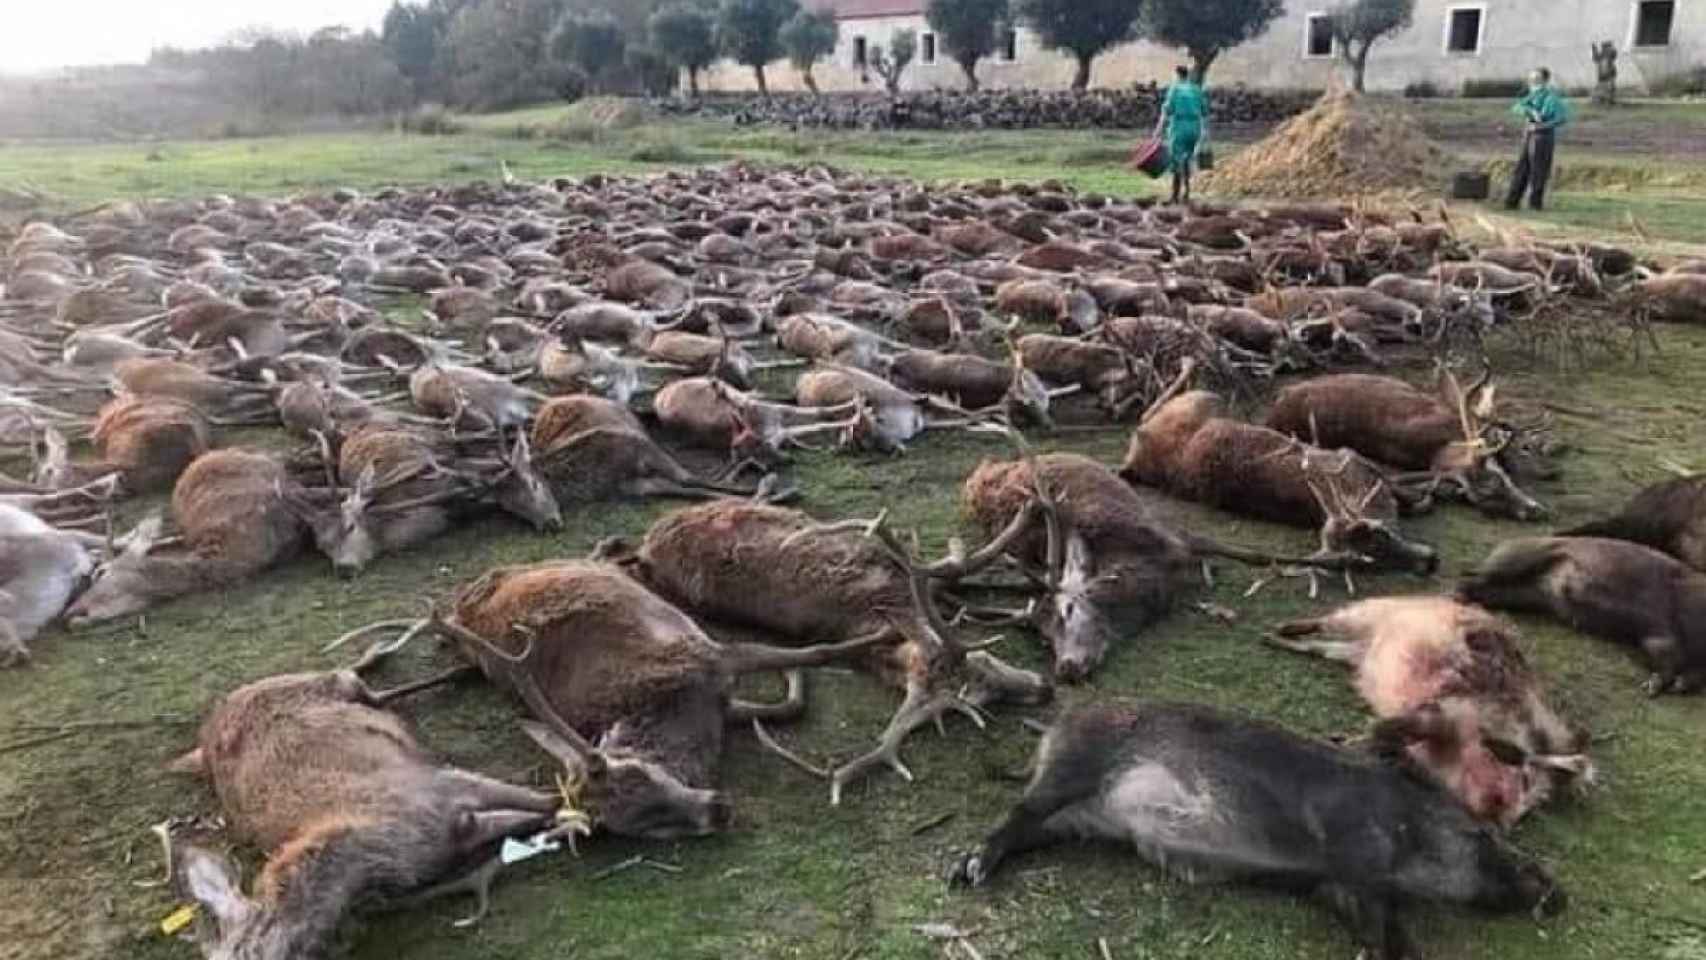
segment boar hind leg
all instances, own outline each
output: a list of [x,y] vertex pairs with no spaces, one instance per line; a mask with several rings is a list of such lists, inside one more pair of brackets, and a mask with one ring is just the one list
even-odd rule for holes
[[1281,624],[1272,632],[1263,637],[1264,642],[1274,647],[1338,662],[1350,663],[1356,661],[1358,645],[1355,641],[1325,637],[1313,639],[1299,639],[1308,636],[1322,634],[1324,623],[1320,620],[1300,620]]
[[1335,883],[1327,883],[1318,888],[1317,893],[1349,929],[1361,949],[1358,960],[1403,960],[1411,955],[1408,939],[1401,925],[1395,905],[1391,901],[1370,892]]
[[1648,696],[1657,697],[1682,686],[1690,679],[1698,680],[1698,673],[1679,680],[1682,674],[1683,655],[1681,647],[1674,637],[1667,636],[1650,636],[1640,641],[1640,646],[1646,655],[1654,672],[1643,686]]

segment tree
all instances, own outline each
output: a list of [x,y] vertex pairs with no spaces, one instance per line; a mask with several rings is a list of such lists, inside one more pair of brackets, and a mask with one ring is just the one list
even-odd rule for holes
[[626,38],[614,20],[603,16],[581,16],[571,13],[563,17],[553,30],[549,47],[556,59],[573,65],[584,72],[594,91],[601,91],[601,80],[609,70],[623,62]]
[[1352,69],[1353,89],[1359,93],[1364,92],[1366,67],[1370,49],[1379,40],[1408,28],[1412,22],[1416,0],[1347,0],[1331,10],[1333,34],[1341,55]]
[[886,55],[881,48],[873,50],[869,58],[869,68],[883,80],[890,95],[899,94],[902,75],[917,56],[917,32],[909,28],[901,28],[891,34]]
[[718,46],[735,62],[752,67],[760,94],[769,97],[765,66],[784,55],[779,37],[782,26],[790,20],[799,9],[797,0],[723,0],[718,12],[717,29]]
[[389,58],[412,84],[417,96],[425,96],[431,87],[434,68],[437,58],[441,25],[437,23],[425,7],[394,2],[384,17],[381,35],[383,45]]
[[926,10],[927,21],[947,53],[960,66],[972,91],[978,90],[980,85],[975,72],[978,62],[993,53],[1010,18],[1008,0],[929,0]]
[[1284,11],[1284,0],[1147,0],[1142,32],[1149,38],[1162,45],[1183,49],[1192,60],[1194,77],[1199,83],[1204,80],[1212,64],[1222,52],[1260,37]]
[[444,68],[450,98],[455,105],[477,109],[493,109],[551,99],[560,95],[574,70],[548,54],[547,40],[563,12],[561,0],[483,0],[469,4],[453,17],[444,39]]
[[1088,87],[1094,60],[1108,49],[1133,38],[1135,25],[1144,4],[1143,0],[1014,0],[1014,18],[1035,29],[1044,47],[1069,52],[1078,63],[1072,89],[1082,91]]
[[717,51],[711,18],[697,8],[683,4],[660,9],[651,17],[648,26],[653,45],[659,53],[677,67],[688,72],[691,94],[696,98],[699,94],[699,73],[716,61]]
[[799,71],[806,86],[813,94],[818,94],[819,90],[812,71],[816,63],[833,53],[839,40],[839,26],[834,13],[827,10],[816,11],[800,10],[782,26],[779,32],[779,42],[794,67]]

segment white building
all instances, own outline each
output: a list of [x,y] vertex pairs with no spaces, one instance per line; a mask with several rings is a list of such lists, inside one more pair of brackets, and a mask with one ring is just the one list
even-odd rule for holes
[[[1706,0],[1419,0],[1412,27],[1377,44],[1370,58],[1366,83],[1371,90],[1397,91],[1412,83],[1431,82],[1446,94],[1458,91],[1465,80],[1518,80],[1536,65],[1549,66],[1564,87],[1591,87],[1597,77],[1589,46],[1611,40],[1619,49],[1620,87],[1637,91],[1656,81],[1706,65]],[[918,56],[902,80],[906,89],[962,88],[965,80],[924,19],[925,0],[802,0],[809,6],[834,10],[840,22],[840,42],[833,56],[813,71],[822,90],[882,90],[882,80],[866,68],[868,52],[886,46],[895,30],[913,28],[920,38]],[[1211,84],[1321,89],[1342,65],[1335,57],[1324,14],[1332,0],[1287,0],[1287,11],[1256,41],[1223,54],[1210,71]],[[979,81],[993,87],[1064,87],[1071,83],[1075,64],[1069,56],[1042,49],[1032,31],[1021,28],[1009,31],[1004,48],[978,66]],[[1096,60],[1092,83],[1097,86],[1123,86],[1140,81],[1166,81],[1184,53],[1140,41],[1117,48]],[[702,78],[705,90],[751,90],[755,83],[750,69],[724,61]],[[797,72],[784,60],[766,68],[772,90],[802,89]]]

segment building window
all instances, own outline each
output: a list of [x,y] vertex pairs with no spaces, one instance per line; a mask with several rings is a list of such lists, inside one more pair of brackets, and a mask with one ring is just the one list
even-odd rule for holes
[[1016,29],[1009,28],[1003,32],[1000,59],[1005,62],[1016,62],[1018,55],[1018,33]]
[[855,36],[852,42],[852,63],[855,68],[864,69],[868,64],[868,48],[867,39],[862,36]]
[[1670,44],[1676,4],[1673,0],[1641,0],[1636,5],[1636,15],[1634,45],[1638,47],[1664,47]]
[[937,60],[937,36],[932,31],[922,34],[921,43],[921,63],[928,65],[935,64]]
[[1450,7],[1447,14],[1445,46],[1446,52],[1460,54],[1479,54],[1481,47],[1485,6]]
[[1304,57],[1310,59],[1328,58],[1332,56],[1334,47],[1333,26],[1331,15],[1326,13],[1312,13],[1307,15],[1306,22]]

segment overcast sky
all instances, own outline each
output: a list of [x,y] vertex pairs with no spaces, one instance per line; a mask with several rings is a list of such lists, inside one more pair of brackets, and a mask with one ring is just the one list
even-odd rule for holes
[[392,0],[0,0],[0,73],[35,72],[61,66],[142,62],[156,46],[196,47],[217,43],[246,26],[265,26],[305,33],[325,25],[342,24],[358,29],[378,27]]

